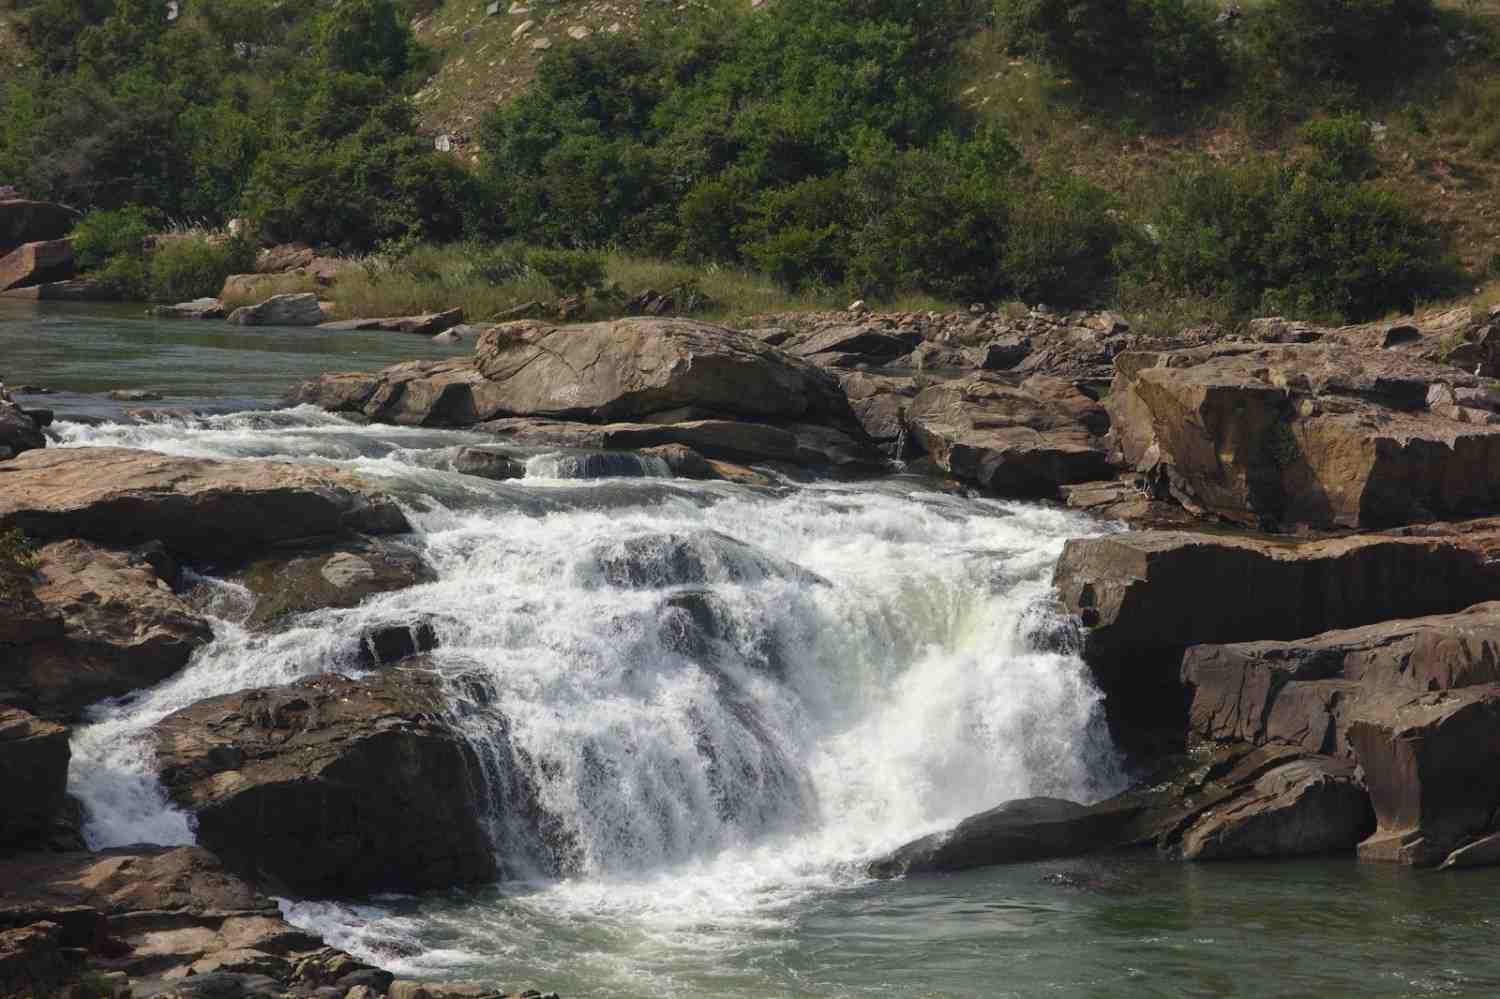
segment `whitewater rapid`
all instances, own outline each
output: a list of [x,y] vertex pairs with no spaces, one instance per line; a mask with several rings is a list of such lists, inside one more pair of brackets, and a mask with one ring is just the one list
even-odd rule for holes
[[191,822],[169,804],[151,774],[150,725],[201,698],[336,670],[353,671],[357,636],[372,626],[431,621],[440,642],[429,663],[451,681],[454,719],[503,781],[506,768],[522,768],[545,820],[520,822],[496,792],[491,827],[506,885],[434,906],[406,899],[347,904],[284,902],[289,918],[405,974],[447,974],[480,964],[537,963],[560,926],[609,938],[569,952],[608,982],[644,995],[678,991],[648,955],[687,949],[713,954],[751,947],[795,905],[862,882],[861,861],[1010,798],[1042,794],[1092,802],[1122,784],[1095,690],[1050,599],[1050,571],[1065,539],[1099,532],[1100,525],[1056,508],[949,495],[910,477],[855,484],[790,484],[771,489],[671,480],[660,462],[539,450],[527,457],[527,478],[495,484],[450,471],[458,447],[494,441],[462,432],[360,426],[302,408],[134,425],[58,425],[62,446],[121,445],[192,456],[330,460],[379,482],[402,502],[436,582],[373,598],[358,608],[308,613],[277,634],[246,630],[250,594],[201,567],[194,598],[211,617],[216,637],[182,673],[151,690],[97,707],[74,735],[71,789],[85,802],[90,845],[192,842]]

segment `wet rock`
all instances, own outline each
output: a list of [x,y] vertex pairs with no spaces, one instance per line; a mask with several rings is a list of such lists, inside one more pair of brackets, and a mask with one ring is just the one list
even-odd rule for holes
[[1459,869],[1500,865],[1500,831],[1474,841],[1453,851],[1440,866],[1444,869]]
[[496,481],[502,481],[523,478],[526,473],[525,463],[506,454],[475,447],[463,447],[456,454],[453,465],[456,472]]
[[10,701],[44,717],[64,721],[77,719],[89,704],[154,685],[184,667],[195,650],[212,639],[211,626],[187,607],[149,565],[134,563],[130,553],[105,549],[83,541],[67,541],[40,547],[32,592],[43,613],[60,621],[61,628],[5,651],[8,658],[4,681]]
[[1062,485],[1100,479],[1111,473],[1100,437],[1107,424],[1102,407],[1070,386],[1055,380],[1034,379],[1015,387],[975,378],[928,387],[913,399],[906,419],[914,439],[946,474],[998,494],[1012,496],[1052,496]]
[[472,789],[486,779],[468,742],[444,723],[446,697],[437,678],[408,671],[392,671],[361,681],[329,675],[287,686],[213,698],[173,714],[154,727],[161,777],[173,800],[196,815],[199,841],[217,851],[227,866],[278,890],[303,895],[346,897],[380,891],[414,891],[489,880],[497,874],[491,844]]
[[71,241],[63,239],[58,240],[26,243],[0,256],[0,292],[64,280],[72,277],[74,264]]
[[962,870],[974,867],[1047,859],[1090,852],[1112,843],[1120,826],[1111,816],[1092,814],[1087,807],[1070,801],[1048,798],[1031,798],[1012,801],[962,821],[954,830],[920,839],[871,864],[869,871],[873,877],[889,878],[901,875]]
[[[1297,543],[1279,539],[1169,531],[1147,531],[1069,541],[1053,577],[1066,608],[1084,624],[1084,655],[1107,698],[1106,706],[1117,735],[1147,751],[1158,737],[1178,746],[1186,726],[1187,701],[1177,672],[1186,647],[1262,639],[1287,640],[1408,615],[1452,612],[1500,595],[1500,576],[1486,551],[1487,534],[1420,537],[1373,535]],[[1255,599],[1226,598],[1226,594],[1253,594]]]
[[398,332],[434,336],[464,323],[464,311],[461,307],[441,312],[401,317],[344,320],[319,323],[320,328],[335,331],[365,331]]
[[1198,520],[1178,505],[1154,499],[1131,475],[1116,479],[1064,485],[1059,488],[1060,497],[1068,508],[1089,513],[1104,519],[1122,521],[1137,529],[1158,529],[1191,528],[1199,526]]
[[141,389],[118,389],[107,392],[107,397],[114,401],[129,402],[147,402],[160,401],[165,397],[159,392]]
[[40,720],[17,708],[0,705],[0,786],[5,789],[5,807],[0,813],[0,849],[12,849],[39,845],[45,840],[64,801],[70,752],[68,731],[63,726]]
[[244,326],[317,326],[326,319],[317,295],[309,293],[275,295],[255,305],[237,308],[226,318],[230,324]]
[[1247,793],[1200,816],[1182,836],[1181,853],[1185,860],[1223,860],[1249,858],[1279,858],[1351,851],[1375,827],[1368,794],[1357,780],[1352,763],[1312,757],[1281,765],[1259,778]]
[[0,385],[0,459],[7,459],[26,451],[38,450],[46,446],[46,440],[39,422],[35,416],[15,403]]
[[1436,383],[1457,391],[1483,388],[1474,376],[1392,351],[1364,351],[1333,343],[1272,346],[1229,344],[1189,350],[1127,353],[1119,357],[1108,407],[1123,460],[1194,512],[1243,524],[1379,527],[1492,511],[1500,506],[1500,426],[1461,421],[1427,407],[1428,394]]
[[410,528],[396,504],[353,475],[328,467],[270,462],[191,459],[116,447],[34,450],[0,466],[0,531],[18,526],[33,538],[81,537],[105,544],[132,545],[158,539],[176,554],[195,558],[232,557],[260,552],[268,545],[299,539],[406,532]]
[[840,383],[858,420],[868,436],[894,458],[908,457],[911,449],[905,442],[907,435],[907,416],[913,399],[927,383],[916,378],[884,376],[861,371],[840,376]]
[[257,255],[255,269],[257,274],[281,274],[307,267],[313,263],[317,253],[309,246],[301,243],[285,243],[264,249]]
[[356,665],[369,669],[396,664],[419,654],[431,651],[439,646],[439,641],[434,627],[428,622],[421,622],[416,624],[381,627],[370,631],[362,636]]
[[715,477],[712,469],[702,454],[691,448],[681,444],[669,444],[641,449],[642,456],[658,459],[666,465],[674,477],[692,479],[706,479]]
[[256,598],[255,608],[246,624],[254,629],[272,626],[290,616],[323,609],[353,607],[374,595],[404,589],[434,580],[436,576],[416,551],[391,542],[361,540],[299,553],[280,554],[255,560],[230,576],[247,588]]
[[156,318],[204,320],[223,319],[226,314],[222,301],[216,298],[208,297],[171,305],[156,306],[148,310],[148,314]]

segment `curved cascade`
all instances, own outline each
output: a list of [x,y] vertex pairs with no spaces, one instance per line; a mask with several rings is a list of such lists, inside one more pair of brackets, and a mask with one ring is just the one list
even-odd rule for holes
[[494,842],[507,884],[457,900],[391,900],[359,906],[287,902],[290,917],[401,972],[454,975],[489,969],[547,982],[582,961],[596,985],[637,994],[685,994],[672,969],[685,946],[710,963],[760,948],[794,905],[860,885],[859,861],[1009,798],[1039,794],[1093,801],[1120,783],[1095,690],[1048,605],[1050,571],[1064,539],[1098,528],[1060,510],[947,496],[912,480],[763,489],[666,479],[650,460],[532,455],[524,481],[492,482],[454,474],[446,457],[477,434],[356,426],[302,409],[129,426],[61,426],[64,444],[122,444],[193,455],[332,460],[378,480],[403,501],[438,580],[348,609],[313,612],[270,635],[241,627],[253,599],[233,584],[204,577],[197,591],[215,618],[216,638],[182,674],[130,700],[95,707],[95,722],[75,735],[73,789],[87,804],[92,845],[191,841],[191,827],[152,779],[147,728],[170,712],[205,697],[353,667],[359,635],[373,626],[430,620],[440,641],[429,662],[449,680],[452,717],[487,763]]

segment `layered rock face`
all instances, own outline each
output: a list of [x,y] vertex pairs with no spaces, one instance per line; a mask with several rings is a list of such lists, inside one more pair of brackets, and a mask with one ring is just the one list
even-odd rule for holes
[[1192,647],[1183,658],[1182,675],[1192,694],[1190,720],[1194,731],[1206,738],[1289,744],[1358,762],[1379,820],[1379,831],[1359,848],[1362,857],[1426,866],[1442,862],[1461,848],[1500,829],[1500,784],[1495,770],[1500,747],[1500,603],[1485,603],[1456,614],[1392,621],[1291,642],[1256,642]]
[[0,467],[0,530],[20,528],[33,538],[83,538],[117,546],[159,540],[175,552],[203,557],[233,557],[279,542],[323,536],[399,533],[409,530],[405,518],[394,503],[351,474],[325,467],[259,462],[216,461],[173,457],[157,453],[114,448],[31,451]]
[[469,745],[444,723],[443,690],[435,678],[396,670],[362,682],[328,675],[287,687],[244,692],[201,702],[164,719],[155,729],[159,771],[173,799],[196,816],[200,842],[220,855],[230,868],[280,891],[313,896],[350,896],[385,890],[413,891],[487,880],[497,875],[492,847],[479,808],[485,777]]
[[1500,573],[1488,552],[1494,538],[1487,530],[1467,535],[1414,536],[1371,535],[1307,542],[1175,531],[1121,533],[1068,542],[1059,560],[1054,577],[1062,602],[1084,625],[1084,655],[1109,701],[1110,716],[1122,738],[1150,751],[1175,739],[1179,745],[1185,731],[1185,701],[1177,672],[1184,649],[1197,645],[1259,639],[1292,639],[1412,614],[1454,611],[1500,596]]
[[1288,524],[1369,528],[1494,511],[1500,501],[1500,398],[1475,376],[1392,351],[1372,351],[1319,343],[1275,345],[1225,344],[1191,350],[1129,353],[1118,358],[1109,404],[1115,438],[1124,462],[1155,482],[1191,510],[1249,526]]

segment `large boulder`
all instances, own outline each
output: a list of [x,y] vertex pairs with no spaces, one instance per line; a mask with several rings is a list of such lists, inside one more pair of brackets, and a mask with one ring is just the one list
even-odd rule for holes
[[316,326],[325,321],[326,317],[316,294],[308,293],[275,295],[254,305],[237,308],[226,318],[230,324],[245,326]]
[[1362,768],[1379,823],[1376,834],[1360,845],[1360,858],[1425,866],[1435,865],[1470,843],[1500,829],[1500,682],[1418,694],[1398,690],[1360,699],[1352,708],[1347,738]]
[[81,216],[75,211],[62,205],[18,198],[2,198],[0,202],[0,254],[26,243],[60,240],[67,236]]
[[72,278],[74,265],[71,241],[61,240],[26,243],[0,257],[0,292]]
[[1500,400],[1475,375],[1391,351],[1354,349],[1337,343],[1269,345],[1227,344],[1187,350],[1126,353],[1117,358],[1109,406],[1121,458],[1194,512],[1248,525],[1309,524],[1367,528],[1490,512],[1500,508]]
[[1182,835],[1180,851],[1185,860],[1216,860],[1290,857],[1351,851],[1375,826],[1369,796],[1357,779],[1352,763],[1324,758],[1310,758],[1283,764],[1262,775],[1245,794],[1200,816]]
[[834,379],[815,367],[745,334],[714,325],[679,319],[627,319],[614,322],[561,327],[538,322],[507,323],[487,331],[476,346],[476,366],[488,383],[484,398],[496,414],[555,417],[604,422],[633,419],[689,406],[734,417],[857,426]]
[[1068,541],[1057,565],[1054,579],[1064,605],[1083,625],[1083,653],[1106,696],[1106,707],[1116,734],[1129,748],[1151,752],[1163,742],[1180,745],[1186,726],[1186,699],[1178,675],[1184,649],[1194,645],[1301,638],[1404,616],[1453,612],[1500,595],[1500,569],[1488,554],[1492,533],[1415,536],[1368,535],[1304,542],[1176,531],[1142,531]]
[[254,629],[275,624],[290,616],[321,609],[352,607],[377,594],[398,590],[434,580],[436,576],[415,550],[378,540],[358,540],[306,551],[255,558],[231,576],[255,597],[255,606],[246,623]]
[[76,539],[44,546],[39,550],[33,593],[44,612],[62,620],[59,631],[7,650],[0,672],[0,687],[5,699],[42,716],[62,720],[76,720],[87,706],[106,697],[116,697],[156,684],[184,667],[195,650],[213,639],[209,622],[191,612],[147,561],[128,552],[112,551]]
[[1117,843],[1122,825],[1116,813],[1096,811],[1077,803],[1054,798],[1029,798],[1011,801],[962,821],[953,829],[914,841],[870,864],[870,874],[881,879],[910,874],[948,872],[1004,863],[1016,863],[1082,854],[1109,847]]
[[940,384],[922,390],[910,404],[905,419],[914,440],[946,474],[996,493],[1013,496],[1054,496],[1061,485],[1104,478],[1110,471],[1106,451],[1100,438],[1109,425],[1104,409],[1070,384],[1054,378],[1035,377],[1016,387],[978,377]]
[[29,452],[0,465],[0,530],[19,528],[34,538],[84,538],[111,545],[132,545],[158,539],[179,555],[201,558],[223,558],[254,553],[269,545],[295,539],[406,532],[410,526],[395,503],[355,476],[330,467],[272,462],[194,459],[121,448],[52,448]]
[[24,452],[45,447],[46,439],[36,417],[19,407],[0,384],[0,461]]
[[443,722],[445,701],[439,680],[410,671],[388,671],[364,682],[330,675],[279,688],[243,692],[204,701],[169,716],[155,727],[159,774],[174,801],[195,815],[199,841],[219,854],[230,868],[280,891],[299,895],[354,896],[380,891],[415,891],[489,880],[498,872],[477,790],[487,779],[469,742]]
[[38,844],[45,839],[65,799],[67,774],[70,753],[68,731],[63,726],[38,719],[17,708],[0,705],[0,785],[6,805],[0,813],[0,850]]

